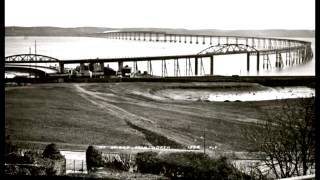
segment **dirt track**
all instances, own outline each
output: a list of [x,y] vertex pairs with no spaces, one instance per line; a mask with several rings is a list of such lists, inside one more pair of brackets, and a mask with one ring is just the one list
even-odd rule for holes
[[175,101],[155,95],[154,90],[170,87],[189,86],[199,85],[207,87],[211,83],[153,83],[141,82],[139,83],[65,83],[32,85],[27,88],[14,88],[6,91],[6,134],[10,134],[13,140],[24,141],[54,142],[58,143],[108,145],[128,145],[132,146],[144,144],[157,143],[149,141],[158,137],[164,140],[173,141],[184,146],[193,145],[203,145],[202,133],[206,132],[206,146],[217,146],[221,151],[230,150],[242,151],[248,148],[245,140],[242,136],[242,129],[251,123],[263,119],[260,109],[277,107],[278,103],[273,101],[259,102],[200,102]]

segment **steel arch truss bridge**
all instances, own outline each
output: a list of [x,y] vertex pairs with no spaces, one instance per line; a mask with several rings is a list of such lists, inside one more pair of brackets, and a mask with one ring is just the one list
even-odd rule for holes
[[209,54],[213,55],[220,54],[235,54],[251,52],[257,52],[258,50],[248,45],[242,44],[219,44],[221,45],[217,45],[211,46],[205,49],[198,53],[199,54]]
[[[63,62],[56,58],[44,55],[36,54],[16,54],[18,55],[13,55],[5,57],[5,69],[9,71],[11,70],[15,71],[15,70],[19,71],[28,72],[33,72],[41,76],[44,76],[48,70],[51,73],[63,72],[64,65]],[[58,63],[59,65],[60,71],[57,69],[49,66],[48,68],[47,63],[51,64],[54,63]],[[40,65],[42,64],[47,64],[45,65]]]
[[5,62],[8,63],[21,63],[19,62],[28,63],[47,63],[51,62],[55,63],[59,62],[59,60],[55,58],[43,55],[33,54],[20,54],[16,55],[8,56],[5,58]]

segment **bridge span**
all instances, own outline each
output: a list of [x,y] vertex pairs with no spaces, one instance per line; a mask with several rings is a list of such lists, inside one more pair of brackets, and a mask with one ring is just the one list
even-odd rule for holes
[[[120,31],[118,32],[110,32],[99,34],[102,37],[124,40],[152,41],[154,42],[197,43],[210,44],[209,47],[196,54],[161,56],[140,57],[112,58],[78,59],[73,59],[63,60],[43,55],[29,54],[20,54],[6,57],[4,62],[13,64],[32,63],[59,63],[59,72],[64,73],[64,64],[80,64],[80,67],[83,67],[84,63],[94,64],[98,62],[103,69],[105,63],[110,63],[114,62],[118,63],[118,70],[122,70],[124,62],[133,62],[133,71],[138,72],[137,62],[142,61],[147,61],[147,65],[148,73],[152,75],[152,62],[157,61],[161,61],[162,78],[168,76],[167,69],[167,60],[174,60],[174,76],[181,76],[181,71],[180,64],[184,63],[185,76],[194,76],[205,75],[204,70],[203,61],[210,61],[210,75],[214,75],[214,57],[222,55],[243,54],[247,54],[247,71],[250,71],[250,56],[256,56],[256,70],[258,71],[262,68],[268,70],[272,68],[276,68],[280,69],[291,66],[306,63],[313,59],[313,53],[311,47],[311,42],[296,40],[274,38],[252,37],[230,36],[195,35],[189,34],[176,34],[161,32],[152,32],[140,31],[136,32]],[[271,55],[275,55],[274,59],[271,59]],[[227,67],[218,67],[222,69]]]

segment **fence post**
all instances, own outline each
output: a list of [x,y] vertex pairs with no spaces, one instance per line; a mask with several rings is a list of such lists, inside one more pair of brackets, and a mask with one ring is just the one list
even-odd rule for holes
[[83,164],[83,159],[82,162],[82,171],[84,171]]

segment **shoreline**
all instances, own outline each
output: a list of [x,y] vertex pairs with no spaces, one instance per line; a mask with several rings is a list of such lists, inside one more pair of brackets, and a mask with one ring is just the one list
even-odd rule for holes
[[315,88],[316,76],[209,76],[187,77],[168,77],[160,78],[156,77],[152,78],[147,78],[143,77],[137,78],[122,78],[114,77],[92,78],[86,77],[78,78],[74,78],[66,76],[55,76],[57,77],[37,78],[19,78],[5,79],[6,83],[14,82],[19,83],[32,83],[36,84],[40,83],[104,83],[127,82],[167,82],[169,83],[174,82],[178,82],[182,83],[187,82],[230,82],[257,83],[262,85],[271,87],[276,86],[305,86]]

